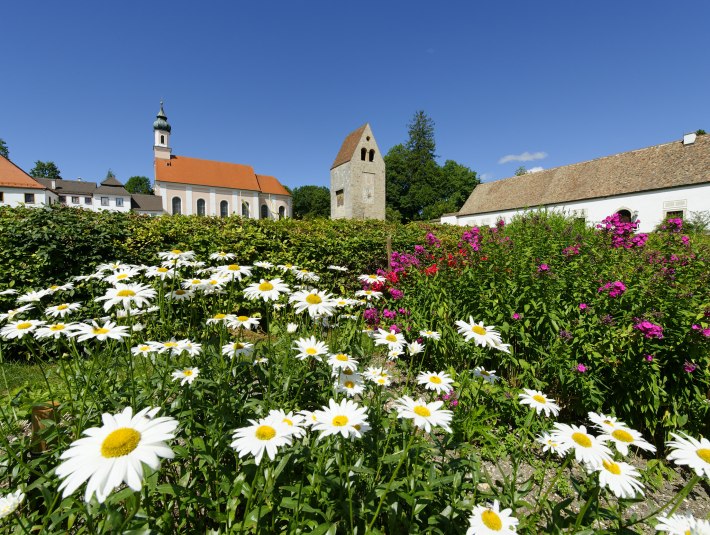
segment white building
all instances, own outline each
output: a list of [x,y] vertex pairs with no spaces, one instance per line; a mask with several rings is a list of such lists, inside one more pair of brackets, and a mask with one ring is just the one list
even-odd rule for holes
[[35,207],[47,205],[57,201],[57,196],[45,186],[30,176],[12,162],[0,155],[0,206],[20,206]]
[[508,223],[514,215],[537,208],[559,211],[594,225],[615,212],[630,220],[639,220],[639,231],[649,232],[668,217],[688,218],[692,212],[710,211],[710,135],[688,134],[681,140],[584,162],[481,184],[476,187],[458,213],[443,215],[440,222],[465,226],[491,226],[501,219]]

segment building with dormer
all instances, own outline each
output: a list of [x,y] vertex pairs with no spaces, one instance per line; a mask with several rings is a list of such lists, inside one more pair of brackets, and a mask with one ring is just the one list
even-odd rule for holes
[[154,194],[162,198],[162,209],[169,214],[176,214],[227,217],[233,215],[256,219],[279,219],[292,216],[292,196],[277,179],[272,176],[257,174],[250,165],[223,162],[173,155],[170,145],[171,126],[168,122],[161,102],[160,110],[153,125],[154,135],[154,161],[155,173]]

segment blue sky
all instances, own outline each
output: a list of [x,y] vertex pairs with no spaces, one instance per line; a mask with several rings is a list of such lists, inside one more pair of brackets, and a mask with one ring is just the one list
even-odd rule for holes
[[710,131],[710,60],[709,55],[710,1],[528,1],[508,2],[332,2],[8,2],[2,9],[0,103],[0,137],[8,143],[11,159],[28,172],[35,160],[55,160],[66,179],[102,180],[110,167],[124,183],[132,174],[152,177],[152,125],[162,97],[171,126],[173,154],[249,164],[259,173],[274,175],[289,186],[329,184],[329,168],[346,134],[368,121],[382,152],[407,139],[407,124],[416,110],[422,109],[434,119],[439,160],[453,159],[474,169],[487,180],[509,177],[519,165],[549,168],[674,140],[701,127]]

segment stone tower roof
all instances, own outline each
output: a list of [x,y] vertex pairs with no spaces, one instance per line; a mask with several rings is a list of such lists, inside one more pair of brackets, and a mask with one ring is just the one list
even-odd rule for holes
[[331,169],[335,168],[347,162],[351,161],[360,140],[365,130],[369,123],[366,123],[348,135],[345,139],[331,167]]

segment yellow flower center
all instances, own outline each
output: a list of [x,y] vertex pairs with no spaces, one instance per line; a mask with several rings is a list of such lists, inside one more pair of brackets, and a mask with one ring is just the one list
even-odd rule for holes
[[418,415],[423,417],[427,417],[431,416],[431,412],[426,406],[418,405],[414,407],[413,412]]
[[344,384],[345,387],[349,389],[355,388],[354,387],[355,385],[353,381],[346,381]]
[[49,327],[50,330],[55,332],[58,331],[64,330],[66,326],[64,325],[66,324],[54,324]]
[[340,353],[342,354],[338,354],[335,356],[336,360],[342,361],[343,362],[347,362],[349,359],[347,355]]
[[592,442],[588,435],[578,432],[576,432],[571,435],[571,437],[574,441],[574,442],[585,448],[589,448],[592,446]]
[[178,346],[177,342],[166,342],[162,345],[167,348],[173,348]]
[[379,384],[386,384],[387,381],[385,377],[380,377],[376,379],[376,382]]
[[182,253],[183,251],[178,249],[174,249],[170,251],[172,252],[170,253],[176,254],[174,255],[178,255]]
[[160,273],[165,273],[169,271],[169,269],[164,267],[160,267],[156,270]]
[[384,338],[389,342],[393,342],[393,343],[398,341],[396,336],[393,334],[389,334]]
[[611,426],[613,426],[613,423],[609,420],[607,419],[603,421],[603,424]]
[[502,522],[500,516],[494,511],[490,509],[486,509],[481,515],[481,519],[484,525],[489,529],[495,531],[500,531],[502,528]]
[[618,464],[612,461],[603,460],[603,467],[608,471],[615,475],[619,475],[621,474],[621,470]]
[[429,377],[429,381],[432,383],[437,384],[441,384],[442,382],[441,378],[435,375],[433,375]]
[[245,316],[239,316],[237,317],[238,321],[243,322],[248,321],[249,317]]
[[272,427],[267,425],[263,425],[258,427],[255,434],[257,439],[262,440],[269,440],[273,439],[276,435],[276,430]]
[[232,264],[230,265],[229,265],[227,269],[231,271],[238,271],[241,269],[239,265]]
[[635,440],[632,435],[626,431],[622,429],[618,429],[613,431],[611,435],[618,440],[622,442],[631,443]]
[[192,279],[191,283],[195,285],[200,284],[202,281],[199,279]]
[[362,427],[360,424],[357,424],[353,426],[357,431],[360,431]]
[[150,350],[150,346],[146,345],[141,345],[140,347],[139,345],[139,350],[145,352]]
[[242,343],[234,343],[234,349],[242,349],[246,346]]
[[128,278],[128,274],[122,273],[124,274],[121,274],[117,275],[116,279],[118,280],[122,280]]
[[710,449],[705,448],[701,448],[696,451],[696,453],[705,463],[709,463],[710,465]]
[[305,352],[310,355],[314,355],[317,354],[317,350],[314,348],[311,347],[307,348]]
[[53,291],[57,291],[55,290],[59,289],[59,286],[55,285],[51,285],[49,289]]
[[179,289],[175,291],[176,296],[177,295],[183,295],[187,292],[185,290]]
[[309,304],[314,305],[320,304],[323,300],[316,294],[309,294],[305,299]]
[[343,415],[337,415],[339,416],[335,416],[332,420],[332,425],[334,426],[341,427],[347,425],[348,421],[348,420],[347,416]]
[[62,304],[58,306],[57,305],[57,310],[65,310],[70,307],[66,304]]
[[219,281],[215,280],[216,279],[211,279],[210,281],[209,279],[209,284],[214,286],[215,285],[219,284]]
[[372,290],[366,290],[363,292],[367,295],[371,295],[372,294]]
[[101,335],[109,333],[110,331],[109,329],[101,327],[96,327],[98,328],[93,328],[93,334],[97,335]]
[[471,330],[476,334],[481,336],[486,335],[486,329],[483,327],[478,325],[474,325]]
[[491,375],[490,372],[489,372],[485,370],[481,370],[480,373],[483,376],[489,376]]
[[258,290],[263,292],[270,291],[274,289],[274,287],[270,282],[266,281],[264,282],[263,282],[258,286]]
[[127,289],[123,289],[117,292],[117,297],[131,297],[136,295],[136,294],[133,290]]
[[341,373],[344,375],[351,375],[355,372],[352,369],[348,368],[344,369],[343,369]]
[[536,394],[532,396],[532,399],[542,404],[546,404],[547,402],[546,398],[538,394]]
[[213,315],[213,319],[220,320],[225,318],[226,316],[226,314],[220,313]]
[[114,430],[106,437],[102,443],[101,448],[102,457],[109,458],[121,457],[127,455],[136,449],[141,439],[141,434],[134,429],[125,427]]
[[284,418],[282,421],[287,424],[287,425],[292,426],[294,425],[292,420],[288,419],[289,418]]
[[24,322],[17,324],[16,328],[19,330],[24,330],[32,327],[32,323],[28,322]]
[[187,370],[183,370],[183,375],[188,377],[193,375],[193,371],[189,369],[185,369]]

